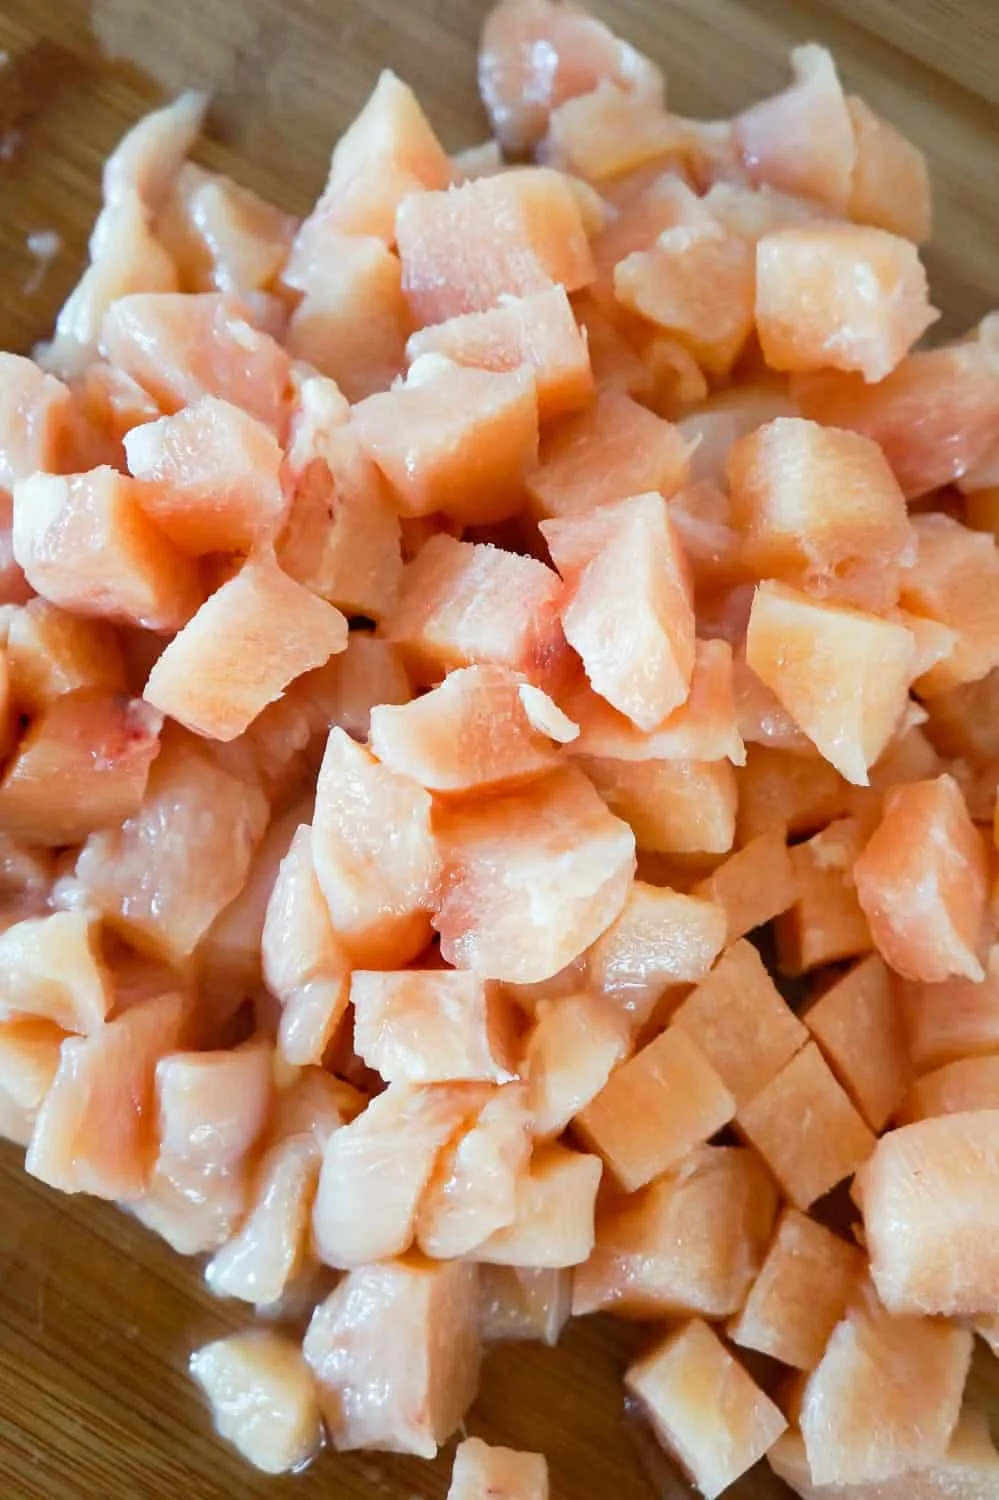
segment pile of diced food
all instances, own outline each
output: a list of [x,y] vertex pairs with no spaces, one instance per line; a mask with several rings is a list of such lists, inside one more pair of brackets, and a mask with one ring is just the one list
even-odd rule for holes
[[[728,121],[696,122],[668,111],[660,69],[582,11],[545,0],[505,0],[485,21],[478,69],[494,140],[451,158],[404,82],[387,72],[336,147],[323,196],[302,223],[189,159],[206,101],[189,95],[137,124],[108,161],[88,268],[36,358],[0,355],[0,726],[0,1127],[43,1183],[116,1201],[184,1255],[205,1256],[209,1288],[246,1304],[249,1329],[198,1351],[191,1364],[223,1434],[264,1470],[293,1470],[328,1445],[435,1456],[474,1405],[483,1350],[504,1337],[554,1342],[570,1315],[608,1314],[649,1324],[648,1344],[623,1381],[664,1449],[709,1500],[762,1458],[806,1500],[996,1495],[999,1456],[965,1389],[974,1336],[999,1343],[999,926],[993,822],[999,759],[999,330],[991,318],[958,342],[912,352],[935,319],[918,250],[931,226],[922,154],[842,82],[820,46],[795,50],[789,87]],[[451,1500],[547,1495],[545,1459],[468,1440],[457,1452]]]

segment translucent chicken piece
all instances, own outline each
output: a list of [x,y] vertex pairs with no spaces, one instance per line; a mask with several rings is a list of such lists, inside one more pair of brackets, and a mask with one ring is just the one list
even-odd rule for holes
[[117,633],[107,622],[74,615],[38,596],[12,614],[7,633],[7,655],[13,696],[26,711],[35,712],[63,694],[84,688],[95,688],[124,693],[126,683],[124,658]]
[[468,1129],[444,1150],[421,1204],[416,1224],[416,1241],[424,1254],[443,1260],[466,1256],[474,1259],[476,1248],[492,1234],[514,1222],[517,1211],[519,1182],[529,1163],[533,1122],[524,1087],[514,1084],[501,1088],[483,1107]]
[[0,935],[0,1016],[7,1020],[28,1017],[48,1020],[65,1031],[86,1034],[99,1031],[112,1005],[111,977],[100,955],[97,925],[78,912],[57,912],[11,924]]
[[477,1393],[480,1361],[476,1268],[464,1262],[430,1262],[413,1257],[353,1270],[314,1312],[302,1347],[315,1377],[321,1409],[332,1442],[338,1450],[370,1449],[409,1453],[430,1459],[458,1427]]
[[514,1217],[509,1225],[498,1229],[475,1248],[474,1258],[481,1263],[544,1269],[561,1269],[582,1264],[592,1252],[595,1233],[595,1204],[603,1167],[598,1157],[578,1153],[554,1143],[537,1148],[528,1171],[518,1179]]
[[156,1094],[160,1151],[183,1160],[218,1167],[233,1166],[250,1152],[264,1132],[271,1100],[272,1054],[269,1046],[256,1039],[235,1049],[200,1052],[170,1052],[156,1064]]
[[312,1373],[295,1342],[271,1330],[258,1330],[232,1335],[199,1349],[191,1358],[190,1372],[209,1400],[218,1432],[256,1468],[268,1474],[288,1473],[303,1467],[320,1450],[324,1436]]
[[584,991],[557,999],[538,1002],[534,1027],[527,1038],[521,1072],[527,1083],[533,1133],[540,1138],[558,1137],[577,1113],[601,1091],[614,1068],[626,1057],[630,1049],[629,1029],[623,1016],[602,998]]
[[490,1446],[476,1438],[469,1438],[459,1444],[455,1454],[447,1500],[548,1500],[549,1492],[547,1463],[543,1455]]
[[321,1153],[313,1135],[289,1135],[268,1148],[257,1166],[248,1213],[236,1234],[219,1249],[205,1269],[206,1281],[215,1295],[234,1297],[262,1308],[278,1303],[307,1264],[310,1215],[318,1177]]
[[354,1012],[354,1047],[358,1055],[388,1083],[509,1082],[514,1075],[516,1056],[514,1019],[509,1003],[495,982],[483,980],[472,974],[435,969],[385,972],[354,970],[350,983],[350,999]]

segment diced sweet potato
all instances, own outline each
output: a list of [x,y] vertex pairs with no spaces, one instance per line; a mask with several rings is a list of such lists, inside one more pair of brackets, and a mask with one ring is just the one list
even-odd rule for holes
[[804,1021],[839,1078],[873,1130],[880,1133],[899,1106],[908,1088],[911,1072],[903,1016],[887,967],[878,954],[869,955],[833,984],[803,1014]]
[[661,494],[651,492],[585,513],[541,523],[541,530],[567,588],[560,613],[567,640],[580,655],[593,688],[641,729],[650,732],[688,697],[694,665],[694,622],[692,581],[684,553]]
[[944,1115],[974,1111],[999,1109],[999,1057],[993,1056],[960,1058],[921,1076],[912,1086],[897,1113],[897,1121],[903,1125]]
[[878,446],[862,436],[793,417],[780,417],[732,444],[727,461],[733,524],[743,532],[745,561],[761,576],[780,579],[820,597],[827,596],[877,612],[897,602],[899,565],[911,559],[914,540],[901,490]]
[[60,847],[80,843],[94,830],[114,827],[137,813],[144,797],[151,764],[159,751],[162,718],[156,709],[120,693],[110,693],[97,689],[83,689],[56,697],[30,726],[0,780],[0,829],[32,844]]
[[[859,1179],[860,1197],[873,1280],[883,1303],[890,1313],[959,1316],[999,1313],[996,1273],[997,1248],[995,1179],[999,1147],[999,1111],[987,1109],[929,1118],[893,1131],[882,1137]],[[922,1212],[926,1202],[934,1204],[932,1216]]]
[[33,1017],[47,1020],[65,1031],[88,1034],[99,1029],[112,1006],[112,979],[100,955],[97,926],[78,912],[57,912],[12,923],[0,936],[0,1015],[6,1020]]
[[873,224],[920,245],[930,238],[932,214],[928,168],[924,154],[889,122],[879,115],[860,97],[851,94],[845,98],[855,139],[855,159],[847,211],[849,217],[859,223]]
[[443,534],[430,538],[404,570],[398,604],[383,624],[386,638],[397,646],[416,677],[434,682],[452,668],[482,663],[502,665],[544,685],[550,674],[560,669],[567,650],[558,614],[563,585],[554,571],[532,557],[523,557],[486,544],[465,542]]
[[[438,809],[434,824],[442,852],[442,894],[434,919],[446,961],[493,979],[522,983],[548,979],[579,956],[620,915],[634,872],[634,840],[629,827],[609,812],[583,774],[569,765],[523,791],[502,794],[474,806]],[[497,850],[502,848],[502,871],[497,868]]]
[[492,1093],[470,1125],[442,1151],[432,1178],[422,1198],[415,1228],[416,1242],[425,1255],[442,1259],[471,1256],[485,1239],[513,1223],[517,1215],[520,1180],[527,1169],[531,1152],[532,1118],[527,1106],[527,1090],[516,1082]]
[[615,1066],[625,1058],[630,1048],[628,1029],[619,1013],[599,997],[584,992],[538,1003],[535,1022],[526,1043],[520,1074],[526,1081],[534,1135],[542,1138],[559,1136],[575,1115],[601,1091]]
[[553,1143],[537,1148],[528,1171],[518,1179],[514,1218],[509,1225],[498,1230],[475,1248],[475,1259],[482,1263],[553,1269],[559,1269],[580,1265],[591,1255],[594,1243],[595,1203],[602,1172],[600,1160]]
[[686,481],[690,447],[676,428],[620,392],[607,389],[585,411],[568,416],[548,427],[541,440],[539,465],[527,479],[527,491],[536,517],[555,518],[586,513],[598,506],[655,490],[668,499]]
[[17,705],[30,713],[36,712],[62,694],[83,688],[102,689],[116,694],[125,691],[125,665],[117,632],[104,621],[74,615],[38,596],[12,613],[7,633],[7,662],[10,673],[10,693]]
[[672,1021],[694,1039],[740,1107],[749,1101],[775,1077],[805,1042],[807,1033],[776,989],[755,948],[743,939],[725,952],[716,965],[674,1014]]
[[829,1485],[880,1482],[942,1459],[958,1418],[972,1347],[972,1335],[957,1325],[927,1319],[890,1317],[866,1283],[832,1334],[821,1361],[805,1386],[800,1425],[814,1482]]
[[141,505],[141,483],[103,466],[89,473],[59,477],[40,473],[20,482],[14,491],[14,555],[34,588],[52,603],[79,614],[94,615],[167,632],[180,629],[200,604],[204,589],[195,564],[176,549],[146,515]]
[[961,791],[953,778],[947,775],[898,787],[887,793],[883,818],[853,867],[858,897],[869,922],[874,941],[887,963],[905,978],[934,983],[956,976],[980,982],[984,972],[976,951],[984,912],[986,892],[986,858],[983,840],[970,818]]
[[984,979],[980,981],[954,977],[937,983],[899,982],[897,986],[913,1068],[917,1074],[962,1058],[983,1056],[999,1051],[999,949],[993,947],[986,956]]
[[746,641],[746,659],[751,669],[772,690],[798,726],[846,779],[858,785],[868,785],[868,770],[886,747],[903,713],[914,666],[915,648],[912,634],[900,626],[859,610],[822,603],[781,584],[766,582],[755,592]]
[[339,611],[284,574],[270,555],[261,554],[249,560],[212,595],[158,658],[145,687],[145,700],[194,731],[215,740],[230,741],[238,736],[268,704],[278,699],[292,680],[324,663],[347,645],[347,622]]
[[677,1169],[660,1177],[638,1194],[598,1215],[596,1244],[592,1256],[574,1274],[573,1311],[576,1316],[604,1310],[623,1318],[653,1319],[699,1315],[718,1319],[738,1311],[764,1260],[777,1209],[777,1191],[767,1171],[754,1152],[740,1148],[707,1146],[696,1151]]
[[795,371],[834,369],[859,373],[869,382],[877,382],[892,372],[939,314],[929,305],[926,276],[915,247],[907,240],[877,228],[840,223],[824,222],[779,229],[759,241],[756,264],[756,326],[765,361],[773,369]]
[[514,1076],[515,1046],[513,1019],[508,1002],[495,983],[470,974],[445,970],[421,970],[386,972],[352,971],[349,997],[354,1010],[354,1045],[356,1053],[388,1083],[507,1082]]
[[208,1397],[218,1431],[256,1468],[270,1474],[289,1473],[300,1468],[318,1453],[322,1443],[322,1425],[311,1372],[295,1342],[267,1329],[228,1336],[196,1351],[189,1364],[192,1376]]
[[154,1078],[157,1059],[183,1043],[189,1022],[189,1001],[180,994],[170,994],[136,1004],[86,1037],[69,1037],[62,1044],[57,1074],[38,1113],[25,1163],[28,1172],[65,1193],[85,1192],[112,1200],[137,1198],[143,1191],[153,1168],[157,1147],[155,1135]]
[[711,901],[722,908],[726,919],[726,947],[736,943],[747,934],[788,910],[797,898],[797,881],[783,829],[778,826],[752,839],[723,862],[691,891],[694,896]]
[[739,1315],[730,1322],[728,1332],[734,1342],[772,1357],[797,1370],[810,1371],[818,1364],[835,1325],[841,1320],[865,1267],[862,1252],[809,1217],[790,1207],[782,1213],[774,1240]]
[[[444,1147],[478,1111],[486,1095],[482,1086],[411,1087],[395,1084],[373,1099],[355,1120],[332,1134],[326,1144],[313,1216],[313,1229],[317,1254],[327,1264],[342,1270],[406,1252],[412,1244],[420,1203]],[[356,1215],[360,1193],[365,1197],[365,1215]]]
[[593,393],[594,384],[586,342],[579,329],[564,288],[559,286],[522,298],[509,298],[488,311],[466,314],[416,332],[409,340],[405,352],[411,364],[427,353],[440,354],[463,366],[503,372],[527,366],[534,375],[540,421],[546,422],[587,405]]
[[415,193],[401,204],[396,218],[396,232],[403,269],[403,286],[413,315],[420,326],[442,322],[451,316],[492,308],[502,295],[527,296],[560,282],[568,293],[585,286],[594,277],[593,263],[577,197],[563,175],[545,168],[524,168],[470,182],[444,192]]
[[735,831],[737,784],[732,766],[726,761],[664,760],[628,761],[581,756],[577,760],[610,809],[631,827],[640,850],[673,854],[724,854],[732,848]]
[[696,1318],[675,1331],[627,1370],[624,1382],[650,1420],[655,1435],[670,1456],[676,1460],[706,1500],[713,1500],[753,1465],[770,1448],[787,1426],[783,1415],[732,1356],[707,1324]]
[[436,896],[440,871],[438,845],[431,824],[431,797],[414,782],[387,769],[339,728],[331,729],[317,783],[312,845],[316,876],[330,912],[336,937],[355,962],[394,967],[411,961],[431,939],[429,912]]
[[376,706],[399,706],[411,700],[412,690],[399,650],[390,643],[363,630],[355,629],[349,635],[346,649],[328,662],[323,674],[332,682],[334,691],[330,724],[340,727],[356,740],[366,740],[369,734],[372,709]]
[[480,1439],[469,1438],[460,1443],[456,1450],[447,1500],[548,1500],[549,1492],[547,1463],[543,1455],[487,1445]]
[[814,753],[799,754],[785,749],[755,744],[748,747],[746,764],[739,776],[738,839],[743,845],[761,837],[776,825],[786,827],[788,837],[814,833],[849,810],[850,789],[830,763]]
[[382,763],[436,793],[470,793],[528,781],[553,769],[559,764],[560,738],[572,739],[577,729],[543,693],[506,668],[485,664],[451,671],[440,686],[402,706],[374,705],[370,715],[370,747]]
[[367,1449],[411,1453],[431,1459],[459,1426],[477,1391],[479,1374],[478,1303],[475,1266],[461,1262],[429,1262],[415,1257],[353,1270],[314,1312],[303,1343],[303,1353],[315,1376],[322,1414],[333,1445],[340,1451]]
[[662,1172],[676,1166],[690,1150],[704,1143],[734,1117],[736,1104],[712,1066],[686,1032],[671,1028],[614,1071],[601,1093],[577,1117],[573,1125],[584,1141],[597,1150],[626,1191],[636,1191]]
[[632,1028],[639,1029],[650,1018],[656,1003],[667,986],[695,984],[704,979],[725,943],[724,915],[714,902],[636,880],[632,885],[621,914],[586,954],[588,980],[623,1014]]
[[279,476],[282,454],[272,431],[243,410],[210,395],[174,414],[136,427],[126,436],[124,446],[130,474],[146,483],[135,493],[145,512],[180,550],[196,555],[216,551],[247,551],[273,538],[283,521],[286,503]]
[[536,1269],[521,1267],[479,1265],[481,1337],[486,1344],[511,1340],[537,1340],[554,1347],[570,1315],[572,1295],[572,1269]]
[[101,351],[149,392],[164,412],[173,413],[207,395],[217,396],[243,409],[281,434],[285,422],[290,360],[285,350],[269,335],[253,327],[245,318],[246,307],[237,299],[218,294],[138,293],[118,298],[105,315],[101,330]]
[[132,945],[176,964],[188,957],[211,924],[240,891],[246,879],[255,847],[266,827],[270,810],[261,791],[216,766],[187,739],[177,734],[164,743],[150,772],[145,796],[137,813],[116,830],[92,834],[81,851],[75,867],[75,884],[85,903],[100,912],[106,922]]
[[873,1151],[876,1139],[834,1077],[815,1043],[809,1043],[737,1113],[737,1128],[763,1157],[792,1203],[802,1211],[859,1168]]

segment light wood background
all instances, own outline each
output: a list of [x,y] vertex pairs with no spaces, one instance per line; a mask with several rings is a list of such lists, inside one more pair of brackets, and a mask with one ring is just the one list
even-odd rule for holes
[[[97,202],[101,162],[124,129],[144,111],[185,86],[207,87],[215,100],[203,161],[231,172],[289,209],[304,212],[322,185],[331,143],[360,105],[381,66],[392,66],[415,86],[446,143],[457,149],[485,133],[473,81],[479,0],[0,0],[0,346],[25,351],[49,330],[54,312],[78,275]],[[241,1321],[241,1313],[204,1295],[198,1265],[185,1262],[108,1206],[60,1198],[23,1176],[16,1152],[0,1149],[0,1494],[4,1500],[225,1500],[233,1496],[405,1500],[445,1496],[447,1464],[326,1456],[302,1476],[275,1482],[251,1473],[215,1439],[185,1367],[196,1344]],[[915,138],[930,156],[936,189],[937,233],[927,259],[946,331],[965,326],[999,303],[999,5],[993,0],[595,0],[595,8],[666,68],[675,109],[709,117],[728,112],[785,81],[788,46],[814,38],[834,48],[846,82]],[[576,1325],[557,1352],[522,1345],[491,1355],[471,1427],[484,1436],[549,1453],[556,1500],[638,1500],[680,1490],[625,1415],[618,1378],[632,1336],[627,1329],[590,1323]],[[39,283],[26,237],[55,229],[64,247]],[[776,1488],[764,1470],[744,1483],[739,1500],[760,1500]],[[999,1385],[984,1361],[976,1378],[992,1407],[999,1410]]]

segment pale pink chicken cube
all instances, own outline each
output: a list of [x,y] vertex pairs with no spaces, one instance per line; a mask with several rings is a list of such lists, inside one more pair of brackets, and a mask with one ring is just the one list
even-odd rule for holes
[[589,983],[611,1003],[636,1030],[647,1021],[666,986],[696,984],[706,976],[726,941],[725,911],[715,902],[637,880],[633,882],[621,914],[589,950],[586,960]]
[[335,934],[357,964],[390,968],[412,961],[431,939],[429,915],[439,880],[439,851],[431,823],[431,797],[414,782],[381,766],[367,749],[354,743],[342,729],[331,729],[317,784],[312,853],[318,882],[329,907]]
[[147,516],[140,502],[140,483],[105,466],[86,473],[62,477],[40,473],[15,485],[13,525],[14,555],[34,588],[51,602],[78,614],[94,615],[167,632],[180,629],[197,608],[205,594],[198,566],[176,549]]
[[22,709],[33,714],[62,694],[83,688],[97,688],[115,692],[125,692],[126,680],[124,659],[117,631],[104,621],[72,615],[38,596],[12,612],[8,624],[6,643],[12,695]]
[[294,679],[321,665],[347,646],[347,622],[338,610],[287,576],[270,555],[262,552],[250,559],[206,601],[159,657],[145,686],[145,700],[206,738],[228,741],[238,737],[267,705],[277,700]]
[[42,371],[31,359],[11,353],[0,352],[0,496],[11,494],[16,483],[40,470],[52,473],[62,472],[71,456],[74,404],[70,389],[55,377]]
[[190,1003],[182,994],[168,994],[135,1005],[86,1037],[68,1037],[62,1044],[58,1071],[39,1111],[26,1158],[26,1169],[41,1180],[67,1193],[86,1192],[109,1200],[140,1197],[153,1170],[156,1154],[154,1091],[155,1068],[159,1058],[184,1043],[190,1024]]
[[100,913],[111,927],[133,945],[176,964],[187,958],[216,918],[240,892],[248,875],[254,851],[268,821],[269,808],[261,791],[219,768],[186,736],[180,733],[167,738],[153,766],[141,808],[117,830],[90,835],[76,862],[74,887],[77,897]]
[[346,650],[331,660],[325,669],[335,684],[332,724],[341,728],[353,739],[364,742],[369,737],[372,710],[378,706],[400,706],[410,702],[412,690],[399,650],[390,643],[364,630],[355,629],[350,633]]
[[435,1172],[421,1202],[416,1225],[416,1242],[424,1254],[444,1260],[465,1256],[474,1259],[476,1248],[494,1232],[512,1223],[517,1213],[519,1181],[529,1164],[533,1123],[523,1085],[511,1084],[499,1089],[484,1105],[470,1127],[442,1152]]
[[292,1076],[278,1087],[271,1121],[270,1138],[275,1141],[301,1136],[312,1138],[321,1151],[335,1130],[355,1119],[367,1107],[368,1098],[349,1083],[320,1067],[310,1065],[290,1070]]
[[535,1024],[527,1039],[520,1073],[527,1081],[533,1133],[540,1138],[559,1137],[575,1115],[601,1091],[614,1068],[625,1059],[632,1047],[626,1016],[600,996],[584,990],[560,999],[541,1001],[537,1006]]
[[352,1271],[314,1312],[303,1343],[303,1352],[315,1375],[321,1409],[333,1445],[340,1451],[363,1449],[410,1453],[430,1460],[460,1425],[478,1390],[480,1360],[476,1267],[464,1262],[430,1262],[416,1256]]
[[575,1152],[553,1142],[537,1148],[529,1168],[518,1180],[514,1218],[509,1225],[498,1229],[475,1248],[474,1258],[482,1263],[536,1268],[562,1269],[583,1264],[589,1257],[594,1247],[596,1198],[602,1175],[602,1163],[598,1157]]
[[50,1021],[65,1031],[86,1034],[99,1031],[112,1006],[111,977],[101,955],[98,925],[79,912],[57,912],[12,923],[0,935],[0,1018],[6,1020],[33,1017]]
[[485,1344],[509,1341],[537,1340],[550,1347],[555,1346],[571,1314],[573,1269],[541,1269],[496,1265],[479,1265],[481,1338]]
[[735,143],[752,184],[766,184],[783,192],[820,201],[834,216],[845,212],[851,191],[856,155],[854,128],[832,56],[825,49],[812,44],[791,50],[793,83],[784,91],[747,108],[734,121]]
[[161,1154],[208,1166],[225,1167],[235,1165],[251,1151],[265,1130],[272,1094],[272,1051],[263,1041],[255,1039],[234,1049],[202,1052],[172,1052],[161,1057],[156,1066],[157,1125]]
[[[313,1218],[316,1249],[324,1263],[342,1270],[405,1253],[412,1243],[421,1202],[443,1149],[478,1112],[489,1093],[482,1085],[444,1085],[421,1087],[392,1085],[369,1103],[357,1118],[330,1137],[325,1148]],[[357,1206],[363,1197],[365,1213],[358,1217]]]
[[273,287],[286,261],[298,222],[252,191],[219,174],[209,172],[191,163],[185,163],[177,174],[173,186],[156,218],[156,234],[175,260],[183,292],[230,292],[251,302],[259,294]]
[[112,363],[121,367],[155,398],[162,410],[170,414],[208,394],[220,397],[250,413],[282,435],[286,424],[290,358],[279,343],[247,322],[242,302],[221,294],[140,294],[121,297],[106,313],[101,330],[101,350]]
[[624,905],[634,870],[634,838],[629,827],[611,814],[582,773],[569,765],[522,792],[512,792],[468,808],[440,809],[434,818],[443,857],[442,898],[434,920],[446,960],[490,978],[522,983],[547,979],[578,957],[616,918]]
[[217,1295],[237,1298],[258,1307],[270,1307],[281,1299],[306,1267],[311,1210],[318,1179],[321,1151],[314,1135],[298,1134],[276,1141],[263,1155],[256,1170],[248,1213],[235,1235],[218,1250],[206,1268],[205,1275],[209,1288]]
[[578,651],[595,690],[646,732],[653,730],[688,697],[694,666],[693,586],[688,564],[662,495],[648,493],[577,516],[542,522],[540,527],[568,589],[560,613],[568,642]]
[[269,990],[283,1005],[277,1045],[281,1054],[291,1065],[319,1064],[348,1005],[349,959],[334,934],[328,907],[318,883],[313,859],[311,826],[298,826],[279,868],[268,900],[261,938],[262,971]]
[[543,1455],[487,1445],[481,1439],[469,1438],[459,1444],[455,1454],[447,1500],[548,1500],[549,1492],[547,1463]]
[[146,513],[181,551],[195,555],[217,551],[248,551],[275,538],[283,522],[287,504],[280,477],[282,453],[272,430],[243,410],[215,396],[207,396],[176,413],[135,427],[125,436],[124,449],[130,474],[146,482],[137,495]]
[[168,105],[144,115],[124,136],[103,165],[102,188],[104,202],[111,204],[134,197],[152,214],[160,208],[187,156],[199,136],[208,104],[208,95],[188,90]]
[[244,1218],[248,1207],[249,1176],[245,1162],[223,1167],[191,1162],[160,1151],[140,1196],[126,1199],[120,1205],[135,1216],[139,1222],[158,1235],[178,1254],[188,1256],[214,1252],[231,1238]]
[[196,1351],[190,1362],[190,1373],[208,1397],[218,1432],[255,1467],[269,1474],[289,1473],[303,1467],[322,1447],[323,1431],[313,1376],[298,1346],[285,1336],[267,1329],[229,1336]]
[[402,706],[374,705],[370,721],[370,746],[383,764],[411,778],[435,793],[466,793],[527,781],[557,767],[562,740],[571,740],[578,730],[541,690],[505,668],[495,665],[481,665],[453,670],[440,686]]
[[354,1046],[357,1054],[388,1083],[424,1084],[454,1082],[508,1083],[515,1075],[517,1047],[514,1017],[510,1003],[495,982],[458,971],[429,969],[386,972],[354,970],[350,982],[350,999],[354,1012]]

